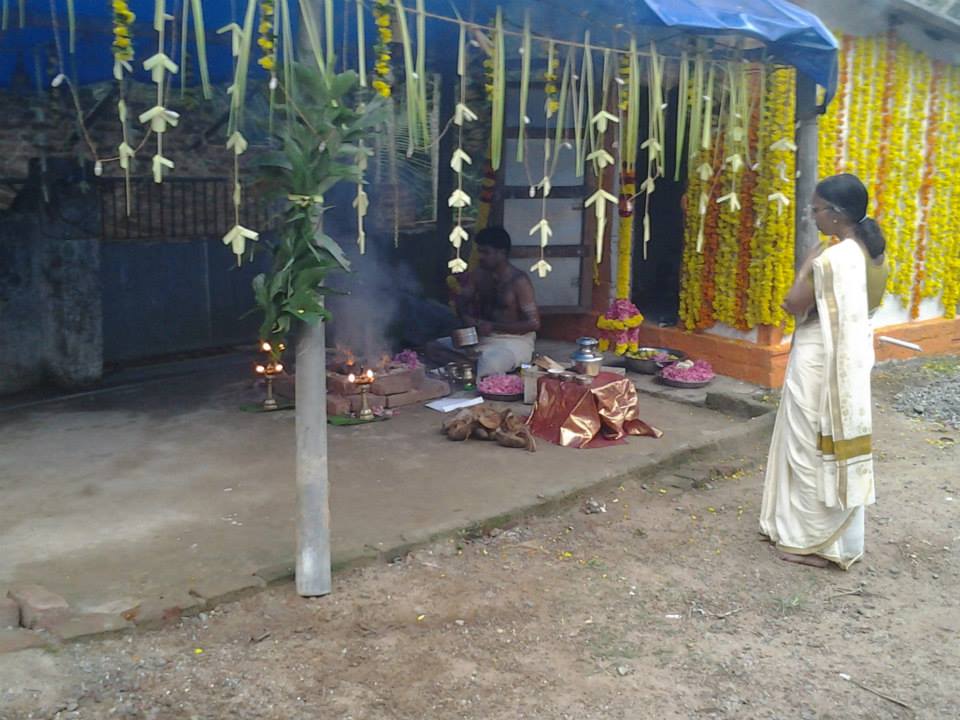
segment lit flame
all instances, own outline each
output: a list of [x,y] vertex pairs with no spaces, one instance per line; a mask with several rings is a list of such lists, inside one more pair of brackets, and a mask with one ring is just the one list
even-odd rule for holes
[[367,378],[372,380],[374,377],[374,373],[372,369],[368,369],[365,374]]
[[255,370],[257,374],[263,374],[267,371],[266,370],[265,366],[259,364],[255,366]]
[[278,373],[283,371],[283,366],[281,363],[277,363],[274,367],[274,371]]
[[355,383],[356,379],[356,376],[352,373],[350,373],[347,378],[349,383]]
[[261,350],[264,352],[270,352],[272,349],[272,345],[268,342],[265,341],[261,343]]

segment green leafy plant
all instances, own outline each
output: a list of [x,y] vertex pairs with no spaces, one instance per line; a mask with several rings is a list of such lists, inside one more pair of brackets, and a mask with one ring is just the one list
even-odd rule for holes
[[294,64],[293,71],[295,82],[283,101],[289,105],[291,122],[281,123],[277,135],[280,149],[264,153],[258,163],[258,178],[266,196],[286,203],[279,226],[279,240],[271,249],[273,259],[270,271],[254,277],[253,286],[256,303],[264,315],[259,335],[276,347],[285,340],[297,320],[313,324],[329,318],[322,297],[330,292],[323,284],[331,271],[349,270],[349,263],[338,243],[323,231],[324,195],[340,182],[363,182],[359,159],[365,151],[363,141],[369,140],[385,116],[385,107],[379,99],[364,103],[358,94],[359,78],[355,72],[327,73],[303,64]]

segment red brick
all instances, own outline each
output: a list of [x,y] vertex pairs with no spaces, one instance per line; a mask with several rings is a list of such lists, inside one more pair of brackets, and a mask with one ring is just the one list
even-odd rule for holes
[[19,604],[12,598],[5,597],[0,599],[0,628],[6,628],[8,627],[15,628],[20,626],[20,611]]
[[8,592],[8,597],[16,601],[20,609],[20,621],[22,626],[30,629],[40,626],[44,626],[69,614],[69,606],[65,599],[41,586],[37,585],[24,585],[13,589]]
[[416,404],[421,404],[450,394],[450,389],[449,384],[444,381],[430,378],[432,379],[425,379],[420,388],[406,393],[387,397],[387,407],[393,409]]
[[327,392],[330,394],[343,395],[354,395],[359,392],[358,387],[354,384],[349,382],[346,375],[337,373],[327,372]]
[[398,369],[393,369],[385,373],[378,375],[371,386],[370,390],[372,394],[384,396],[397,395],[403,393],[407,393],[414,389],[414,379],[413,372],[405,367]]
[[333,395],[327,394],[327,417],[345,415],[350,412],[350,398],[340,395]]

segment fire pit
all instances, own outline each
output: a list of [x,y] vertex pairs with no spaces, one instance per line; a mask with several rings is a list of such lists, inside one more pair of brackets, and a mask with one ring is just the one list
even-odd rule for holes
[[328,415],[335,416],[351,415],[360,418],[365,405],[374,416],[384,410],[391,410],[415,404],[420,404],[448,395],[451,389],[446,382],[426,377],[424,366],[409,362],[409,354],[404,353],[404,362],[385,355],[375,362],[363,362],[348,350],[338,348],[328,359],[327,386]]

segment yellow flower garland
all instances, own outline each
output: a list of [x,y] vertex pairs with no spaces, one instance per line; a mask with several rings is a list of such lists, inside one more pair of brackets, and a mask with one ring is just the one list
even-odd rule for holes
[[[634,226],[634,213],[630,211],[629,215],[619,217],[616,295],[617,299],[630,299],[631,286]],[[636,187],[635,180],[624,182],[621,188],[621,196],[632,198],[636,193]]]
[[[679,314],[682,325],[689,330],[695,329],[700,323],[700,312],[702,304],[703,288],[704,254],[697,251],[701,222],[699,207],[701,193],[709,191],[709,184],[703,181],[696,172],[691,171],[687,183],[683,252],[681,271],[681,288],[679,302]],[[710,160],[709,151],[700,150],[695,163],[691,159],[690,168],[697,168]]]
[[642,315],[635,315],[625,320],[615,320],[600,316],[597,321],[597,327],[604,330],[621,331],[635,328],[640,326],[644,319]]
[[272,74],[276,67],[276,45],[274,35],[274,29],[275,9],[273,0],[262,0],[260,4],[260,22],[258,28],[259,37],[257,40],[257,44],[261,50],[261,56],[258,60],[258,65]]
[[372,11],[375,23],[377,35],[377,40],[374,46],[374,76],[371,82],[371,86],[376,93],[383,97],[390,97],[392,93],[391,76],[391,44],[393,40],[393,5],[391,0],[375,0]]
[[135,15],[129,8],[126,0],[112,0],[113,18],[113,34],[112,53],[117,62],[130,62],[134,56],[130,27],[136,19]]
[[[891,34],[877,37],[840,37],[844,51],[839,59],[845,84],[838,89],[839,97],[820,120],[820,176],[830,176],[844,167],[862,177],[872,195],[870,213],[877,216],[887,241],[887,256],[892,269],[887,291],[917,315],[917,300],[942,299],[945,317],[954,317],[960,300],[960,219],[951,207],[960,199],[960,159],[954,149],[960,144],[960,67],[941,67],[933,89],[934,60],[910,48]],[[927,132],[931,118],[937,123],[936,133]],[[928,158],[934,159],[935,168],[924,167]]]
[[[712,195],[721,194],[734,187],[729,164],[723,163],[720,175],[703,179],[697,171],[703,165],[711,166],[713,159],[708,151],[703,151],[689,163],[679,315],[683,326],[690,330],[708,327],[715,321],[737,326],[780,325],[790,322],[780,305],[793,279],[794,226],[796,201],[794,189],[795,154],[783,140],[792,141],[795,112],[795,72],[786,68],[778,68],[771,73],[764,67],[769,76],[765,83],[755,147],[748,148],[751,159],[759,164],[750,199],[755,226],[749,242],[749,257],[739,257],[746,248],[740,241],[742,211],[732,211],[728,203],[719,208],[716,228],[704,222],[700,212],[701,202],[713,203]],[[740,307],[738,298],[745,295],[745,307]],[[710,236],[700,243],[701,231]],[[747,287],[742,289],[737,283],[746,281]],[[724,189],[713,193],[715,187]]]
[[918,52],[909,51],[909,65],[911,72],[909,105],[902,123],[904,130],[904,147],[910,150],[906,163],[901,195],[899,199],[902,224],[902,229],[893,259],[893,282],[892,291],[909,307],[914,276],[914,251],[917,243],[919,211],[919,197],[923,171],[924,131],[929,98],[930,76],[930,67]]
[[[954,318],[960,301],[960,220],[955,213],[950,213],[946,236],[945,251],[946,257],[943,284],[943,301],[945,318]],[[960,142],[960,67],[952,66],[949,72],[949,85],[946,91],[944,105],[949,108],[950,118],[943,135],[943,142],[949,147],[956,148]],[[947,156],[944,178],[945,197],[937,196],[937,204],[951,209],[960,199],[960,154],[951,151]]]
[[950,162],[943,151],[951,148],[955,151],[956,146],[950,146],[944,142],[952,135],[951,124],[951,114],[947,101],[949,86],[949,72],[942,67],[934,90],[938,99],[937,108],[939,141],[936,156],[936,164],[938,171],[933,173],[931,189],[927,211],[927,228],[925,258],[925,281],[920,289],[920,298],[927,299],[941,297],[944,291],[947,272],[947,250],[951,208],[945,203],[936,199],[946,197],[948,190],[944,183],[947,176],[945,165]]

